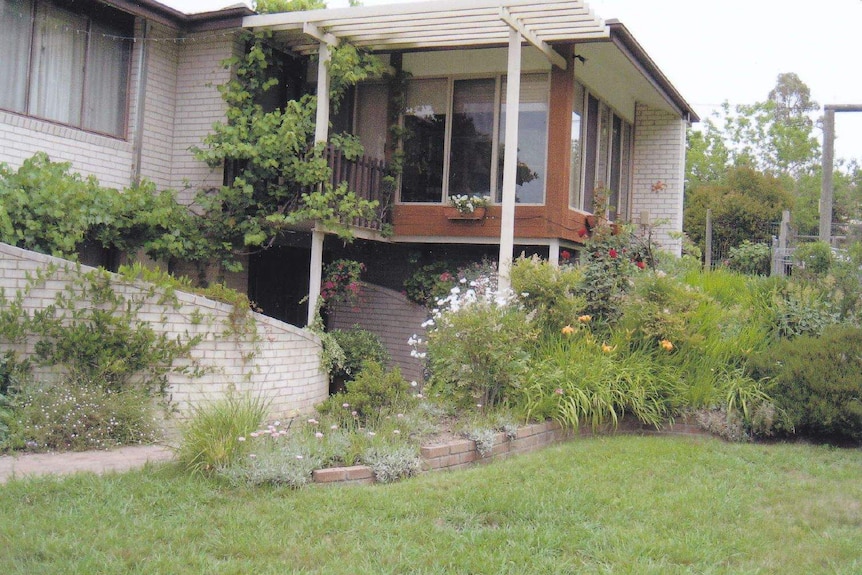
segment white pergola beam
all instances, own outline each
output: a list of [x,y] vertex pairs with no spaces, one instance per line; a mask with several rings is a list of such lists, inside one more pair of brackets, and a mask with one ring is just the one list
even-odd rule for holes
[[507,8],[501,6],[500,11],[500,18],[510,26],[514,30],[518,31],[518,33],[532,45],[541,51],[549,60],[554,65],[561,69],[565,70],[567,67],[566,59],[549,45],[538,37],[519,20],[513,16]]
[[325,44],[330,47],[335,47],[338,43],[338,39],[334,34],[322,31],[317,25],[309,22],[303,23],[303,33],[315,39],[322,44]]

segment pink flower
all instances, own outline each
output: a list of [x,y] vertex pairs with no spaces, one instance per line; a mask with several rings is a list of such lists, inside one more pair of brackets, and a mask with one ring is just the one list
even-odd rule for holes
[[611,248],[608,253],[611,258],[617,258],[618,256],[618,252],[613,248]]
[[308,423],[314,425],[318,424],[319,423],[316,419],[312,418],[310,419],[308,419]]
[[563,395],[563,391],[562,388],[557,388],[554,393],[558,395]]
[[320,432],[316,432],[315,435],[315,437],[319,439],[324,437],[324,434]]

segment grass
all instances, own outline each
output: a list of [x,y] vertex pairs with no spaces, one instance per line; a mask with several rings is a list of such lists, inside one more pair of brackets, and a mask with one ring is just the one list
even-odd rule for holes
[[298,491],[275,488],[233,488],[204,477],[184,475],[174,466],[153,467],[121,475],[31,479],[0,485],[0,574],[107,573],[334,573],[664,573],[862,573],[862,451],[796,444],[759,445],[726,443],[708,439],[621,436],[582,440],[463,472],[430,474],[396,484],[361,487],[313,487]]

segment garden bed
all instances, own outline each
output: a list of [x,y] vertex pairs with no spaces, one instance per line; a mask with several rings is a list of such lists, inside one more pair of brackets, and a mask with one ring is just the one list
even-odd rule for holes
[[[521,426],[513,438],[503,432],[496,432],[493,445],[487,453],[481,453],[475,441],[451,436],[447,439],[421,446],[422,472],[428,472],[456,470],[505,458],[514,455],[531,452],[563,441],[594,435],[589,429],[581,428],[580,432],[563,428],[558,422],[549,421]],[[623,420],[615,430],[605,429],[597,432],[601,434],[614,433],[656,435],[710,435],[687,417],[669,424],[658,430],[634,420]],[[369,484],[376,483],[372,467],[365,465],[326,468],[313,471],[313,482],[319,484]]]

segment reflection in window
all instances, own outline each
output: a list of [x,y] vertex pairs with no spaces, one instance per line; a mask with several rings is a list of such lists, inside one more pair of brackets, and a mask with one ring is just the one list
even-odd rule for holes
[[584,99],[584,91],[582,86],[576,83],[574,93],[574,103],[572,116],[571,135],[570,178],[570,186],[569,203],[570,207],[578,208],[581,204],[582,184],[582,126]]
[[448,190],[449,196],[466,194],[483,196],[490,195],[494,117],[494,107],[496,88],[495,79],[483,79],[481,80],[460,80],[454,82],[453,97],[452,130],[449,167]]
[[[516,202],[523,203],[541,204],[544,200],[548,119],[548,80],[546,74],[528,74],[522,76],[520,89],[518,143],[516,186]],[[504,80],[501,92],[501,112],[499,144],[498,202],[502,197],[503,165],[504,158],[506,93],[507,84]]]
[[404,127],[405,133],[403,139],[404,164],[401,182],[401,202],[442,202],[446,115],[448,96],[447,79],[413,81],[408,85]]

